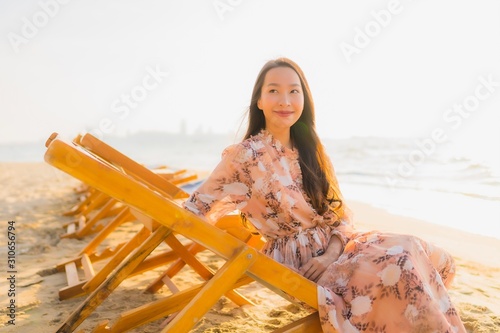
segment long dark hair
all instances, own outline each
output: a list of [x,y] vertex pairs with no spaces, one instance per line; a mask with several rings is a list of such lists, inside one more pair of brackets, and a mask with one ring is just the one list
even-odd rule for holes
[[248,128],[244,138],[246,139],[257,134],[266,127],[265,118],[263,112],[258,108],[257,103],[261,96],[263,86],[267,72],[273,68],[282,67],[288,67],[295,71],[299,77],[301,83],[304,96],[304,108],[301,116],[295,124],[291,126],[290,133],[292,142],[299,152],[299,161],[302,173],[304,190],[310,199],[313,207],[320,215],[324,214],[328,209],[332,209],[338,216],[342,216],[342,202],[333,169],[325,153],[324,149],[316,132],[315,123],[315,115],[314,104],[310,90],[304,74],[299,66],[291,60],[286,58],[277,58],[266,63],[258,74],[253,90],[250,105],[248,111]]

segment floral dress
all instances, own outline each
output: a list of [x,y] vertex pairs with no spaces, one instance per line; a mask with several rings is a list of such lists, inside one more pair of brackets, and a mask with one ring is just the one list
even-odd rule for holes
[[266,255],[298,272],[310,258],[324,254],[333,235],[339,237],[344,246],[343,254],[327,268],[317,283],[319,311],[323,332],[330,332],[465,332],[465,328],[451,302],[446,289],[453,279],[455,267],[452,257],[444,251],[414,236],[375,232],[356,232],[347,213],[337,215],[330,211],[320,215],[316,212],[302,186],[302,178],[297,151],[285,147],[268,132],[264,130],[258,134],[238,144],[229,147],[224,151],[222,160],[209,177],[191,196],[184,204],[185,208],[214,223],[225,214],[237,210],[242,212],[267,240],[262,250]]

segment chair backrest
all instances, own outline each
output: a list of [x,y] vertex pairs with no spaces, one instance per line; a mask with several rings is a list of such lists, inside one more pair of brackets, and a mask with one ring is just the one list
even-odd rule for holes
[[[112,147],[88,133],[76,136],[72,144],[74,146],[81,146],[86,152],[110,166],[129,176],[146,184],[154,190],[159,192],[171,199],[181,199],[189,197],[188,193],[173,184],[161,176],[146,168]],[[78,156],[70,152],[66,156],[66,162],[70,165],[78,164],[79,160]],[[48,148],[52,141],[59,137],[57,133],[52,133],[44,145]]]
[[140,179],[157,189],[167,192],[171,198],[175,199],[188,198],[189,194],[162,177],[105,143],[89,133],[79,136],[75,142],[94,154],[98,157],[103,159],[125,173],[137,179]]

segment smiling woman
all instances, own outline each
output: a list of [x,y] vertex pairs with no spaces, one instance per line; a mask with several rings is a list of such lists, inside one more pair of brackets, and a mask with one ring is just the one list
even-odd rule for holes
[[347,333],[366,332],[466,332],[447,292],[455,274],[454,260],[449,253],[414,236],[377,232],[360,232],[354,229],[350,212],[343,200],[333,168],[316,134],[314,105],[305,76],[297,64],[287,58],[279,58],[266,63],[259,74],[254,87],[249,112],[249,126],[246,137],[241,143],[230,146],[224,152],[222,160],[212,173],[184,204],[185,208],[205,218],[212,223],[231,211],[239,210],[266,239],[263,253],[317,283],[319,313],[323,331]]

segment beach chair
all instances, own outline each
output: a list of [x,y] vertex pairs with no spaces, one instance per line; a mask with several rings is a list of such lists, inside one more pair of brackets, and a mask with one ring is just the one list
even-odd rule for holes
[[[94,290],[105,278],[140,242],[144,241],[147,232],[144,228],[126,244],[117,246],[116,253],[108,263],[95,275],[92,264],[93,260],[101,259],[105,255],[89,257],[89,250],[95,249],[95,244],[108,234],[110,229],[114,228],[114,221],[106,226],[97,237],[93,239],[84,250],[79,257],[63,263],[56,267],[60,270],[66,270],[68,286],[59,291],[60,299],[79,296]],[[213,276],[213,272],[197,260],[194,255],[205,248],[194,243],[182,245],[173,235],[168,237],[165,241],[173,250],[145,260],[130,276],[141,273],[175,259],[173,264],[147,288],[147,292],[155,292],[165,284],[173,291],[178,290],[170,279],[188,263],[203,279],[208,280]],[[150,170],[132,160],[93,136],[88,135],[84,141],[80,135],[78,142],[83,146],[87,142],[87,147],[99,147],[93,152],[88,152],[101,159],[117,167],[136,178],[146,179],[150,186],[160,193],[172,199],[179,199],[186,198],[188,194],[164,180],[166,177]],[[250,242],[257,246],[262,246],[262,241],[259,245],[260,235],[258,238],[247,229],[243,228],[239,216],[235,217],[227,216],[218,221],[217,225],[246,242]],[[251,304],[247,299],[235,292],[228,292],[228,297],[238,305]],[[125,219],[138,214],[137,212],[131,214],[126,206],[124,211],[116,219]],[[182,181],[196,179],[190,175],[183,178],[168,177],[171,181],[178,184]],[[85,279],[80,281],[75,268],[79,263],[85,273]],[[149,221],[147,230],[151,231],[153,223]],[[111,250],[106,250],[106,255],[111,254]],[[53,135],[48,142],[57,136]],[[143,224],[145,216],[141,216]],[[163,188],[167,188],[169,192],[164,191]]]
[[76,204],[69,210],[63,213],[62,215],[67,216],[73,216],[79,214],[86,208],[90,201],[94,200],[96,195],[99,193],[94,193],[93,189],[90,189],[86,187],[86,188],[81,190],[76,193],[79,194],[79,200],[80,202]]
[[[106,218],[116,216],[121,213],[124,209],[118,201],[98,191],[84,183],[80,187],[88,189],[89,193],[85,199],[63,215],[77,215],[77,220],[65,224],[64,226],[68,231],[60,237],[62,238],[76,238],[81,239],[86,236],[100,231],[104,226],[101,222]],[[83,145],[86,141],[87,147],[95,147],[108,155],[115,161],[118,167],[124,161],[129,168],[127,172],[143,171],[145,167],[136,163],[128,163],[129,159],[90,134],[84,135],[79,134],[73,140],[74,144]],[[187,170],[169,170],[164,166],[155,169],[154,173],[160,176],[174,185],[178,185],[189,182],[197,178],[197,174],[186,174]],[[53,133],[48,140],[49,141],[56,137],[58,133]],[[179,191],[179,195],[187,196],[186,192]],[[166,189],[173,189],[167,185]],[[76,163],[74,160],[69,163]],[[173,194],[175,198],[180,198]],[[132,170],[129,166],[133,166]]]
[[[157,189],[167,188],[173,191],[177,190],[168,183],[169,182],[176,186],[196,179],[198,176],[178,176],[187,171],[184,169],[171,174],[158,172],[158,168],[153,172],[89,133],[86,134],[78,136],[73,142],[79,145],[88,152],[114,166],[129,175],[144,182]],[[220,228],[239,238],[241,240],[259,248],[263,245],[262,238],[258,234],[250,232],[248,228],[242,228],[241,219],[237,216],[227,216],[218,221],[216,225]],[[152,293],[157,291],[174,275],[185,265],[185,261],[179,258],[171,267],[145,290]],[[198,244],[194,243],[189,246],[188,251],[191,256],[190,262],[193,262],[193,255],[205,249]],[[207,279],[211,276],[207,270],[197,265],[198,273]],[[249,304],[247,300],[242,301],[233,299],[238,305]],[[179,199],[187,198],[188,194],[184,192],[176,197]]]
[[[81,238],[81,236],[86,235],[86,231],[77,231],[77,226],[81,228],[83,224],[87,228],[91,227],[85,224],[85,220],[90,212],[96,208],[102,207],[104,201],[108,199],[108,197],[83,182],[78,187],[74,189],[76,193],[83,194],[79,197],[81,202],[73,207],[68,211],[62,214],[66,216],[84,215],[83,223],[79,221],[74,221],[66,224],[63,226],[69,228],[67,233],[61,236],[63,238]],[[191,181],[197,178],[196,174],[181,176],[188,171],[184,169],[172,171],[165,166],[161,166],[154,169],[155,173],[170,181],[172,184],[177,185]],[[102,212],[100,216],[96,216],[102,218],[111,215],[116,215],[122,211],[122,208],[109,214]],[[83,134],[79,134],[72,140],[76,144],[80,144]],[[53,132],[47,141],[54,139],[58,134]],[[96,137],[95,139],[99,141]]]
[[[224,264],[208,282],[179,292],[173,295],[147,305],[143,308],[136,309],[121,318],[125,324],[124,329],[130,329],[138,322],[144,322],[144,316],[149,320],[158,319],[170,313],[180,311],[162,332],[188,332],[193,326],[215,303],[226,292],[248,282],[249,278],[254,279],[286,298],[290,296],[317,309],[317,292],[316,285],[295,272],[267,257],[252,247],[182,208],[174,201],[153,190],[149,185],[131,177],[112,165],[105,163],[77,146],[66,143],[56,138],[50,144],[45,155],[45,160],[52,165],[132,207],[146,216],[161,224],[131,255],[128,259],[122,262],[106,279],[64,322],[57,332],[72,332],[121,282],[128,275],[169,235],[174,232],[183,235],[227,260]],[[320,332],[319,323],[317,314],[313,314],[286,328],[280,332]],[[70,166],[65,162],[68,155],[79,161],[78,166]],[[101,328],[106,331],[106,326]]]
[[[60,237],[63,238],[74,238],[81,239],[89,235],[99,233],[92,242],[89,243],[89,247],[82,250],[82,254],[85,253],[90,254],[95,248],[98,243],[102,242],[104,234],[108,235],[113,230],[120,225],[119,221],[128,221],[128,219],[124,219],[123,213],[127,208],[122,205],[116,200],[108,197],[99,191],[87,186],[90,200],[85,201],[87,202],[85,211],[93,209],[96,205],[91,197],[99,201],[100,196],[105,197],[107,201],[100,209],[96,210],[88,220],[86,216],[81,216],[78,221],[71,222],[64,225],[68,231]],[[197,178],[197,174],[191,174],[183,175],[188,170],[181,170],[173,172],[165,172],[164,169],[155,169],[154,172],[174,185],[178,186],[183,184],[188,183]],[[111,217],[115,217],[109,224],[103,220]],[[188,194],[184,192],[186,198]],[[90,215],[91,213],[85,214]]]
[[[118,263],[122,260],[141,242],[145,240],[148,234],[148,230],[143,230],[127,242],[124,242],[112,247],[107,247],[97,252],[96,249],[114,230],[124,223],[137,220],[128,207],[120,204],[115,199],[109,198],[108,202],[91,218],[87,224],[73,232],[73,237],[77,238],[99,230],[97,235],[73,258],[56,265],[56,270],[66,274],[67,286],[59,289],[59,299],[62,300],[74,297],[80,296],[93,290],[98,283],[93,281],[102,281],[104,277],[111,272]],[[150,269],[163,265],[169,261],[177,259],[174,254],[170,253],[156,257],[156,260],[149,260],[137,270],[134,274],[138,274]],[[169,180],[174,184],[178,184],[195,179],[192,175],[185,177],[181,176],[182,172],[164,173],[160,176]],[[97,276],[93,265],[97,262],[108,258],[112,258],[99,272]],[[98,224],[103,219],[109,217],[108,213],[112,206],[120,205],[118,209],[115,208],[116,212],[111,214],[115,217],[104,224]],[[177,197],[187,197],[188,193],[182,193],[175,189]],[[78,272],[79,268],[83,270],[84,278],[80,278]],[[96,190],[92,190],[93,193],[100,193]]]
[[109,217],[115,216],[122,210],[122,206],[118,201],[103,194],[98,191],[93,191],[94,195],[90,195],[89,198],[93,198],[77,218],[77,219],[63,225],[66,229],[66,233],[60,236],[62,238],[74,238],[81,239],[91,234],[99,232],[104,226],[100,222]]
[[[151,171],[89,133],[77,137],[78,141],[74,141],[88,152],[113,165],[129,175],[146,183],[155,188],[162,188],[170,186],[163,180],[158,177],[159,173]],[[248,244],[259,249],[263,246],[263,242],[262,238],[255,229],[242,228],[242,223],[239,216],[229,215],[217,221],[216,226],[222,229]],[[186,262],[180,258],[173,264],[145,290],[152,293],[157,291],[184,266]],[[193,255],[205,249],[195,242],[189,246],[188,251],[191,256],[190,262],[193,262]],[[206,279],[210,278],[214,274],[209,274],[207,270],[197,265],[198,273]],[[238,305],[249,304],[248,300],[232,297],[233,301]],[[194,180],[194,177],[186,177],[182,180]],[[175,186],[181,183],[170,180]],[[166,177],[162,175],[166,180]]]
[[[60,236],[62,238],[74,238],[81,239],[89,235],[99,232],[105,226],[101,223],[104,219],[116,216],[123,211],[123,206],[116,200],[92,188],[89,188],[89,193],[85,200],[80,204],[72,208],[70,212],[80,211],[75,215],[77,219],[63,225],[66,229],[66,233]],[[174,185],[178,185],[189,182],[197,178],[197,174],[190,174],[184,175],[188,170],[169,171],[165,168],[155,169],[154,173],[169,181]]]
[[[73,208],[72,211],[80,210],[82,214],[77,222],[68,224],[68,232],[61,237],[68,238],[80,238],[98,230],[100,231],[80,252],[76,257],[56,265],[56,270],[65,272],[68,285],[59,290],[59,299],[63,300],[68,298],[80,296],[91,291],[139,244],[144,241],[152,230],[152,225],[144,228],[131,239],[114,247],[108,247],[98,253],[94,251],[112,231],[125,222],[136,220],[133,214],[128,207],[122,205],[112,213],[109,212],[114,206],[119,205],[118,201],[91,187],[82,182],[81,188],[88,188],[89,195],[86,201],[82,204],[83,208]],[[196,175],[182,176],[187,170],[180,170],[172,172],[163,167],[155,171],[158,175],[176,185],[196,179]],[[177,258],[173,253],[165,253],[161,256],[157,256],[146,261],[133,274],[137,274],[164,264]],[[172,198],[185,198],[189,195],[178,188],[169,187],[170,190],[174,189],[174,193],[162,193]],[[96,274],[93,266],[95,262],[112,257],[112,259]],[[117,216],[104,226],[97,224],[111,214]],[[87,217],[95,207],[101,207],[86,223]],[[78,268],[83,268],[84,279],[79,277]],[[83,136],[79,135],[72,141],[78,144]],[[49,141],[58,136],[54,132],[49,139]],[[74,229],[76,224],[78,224],[78,230]],[[108,201],[103,204],[104,199]]]

